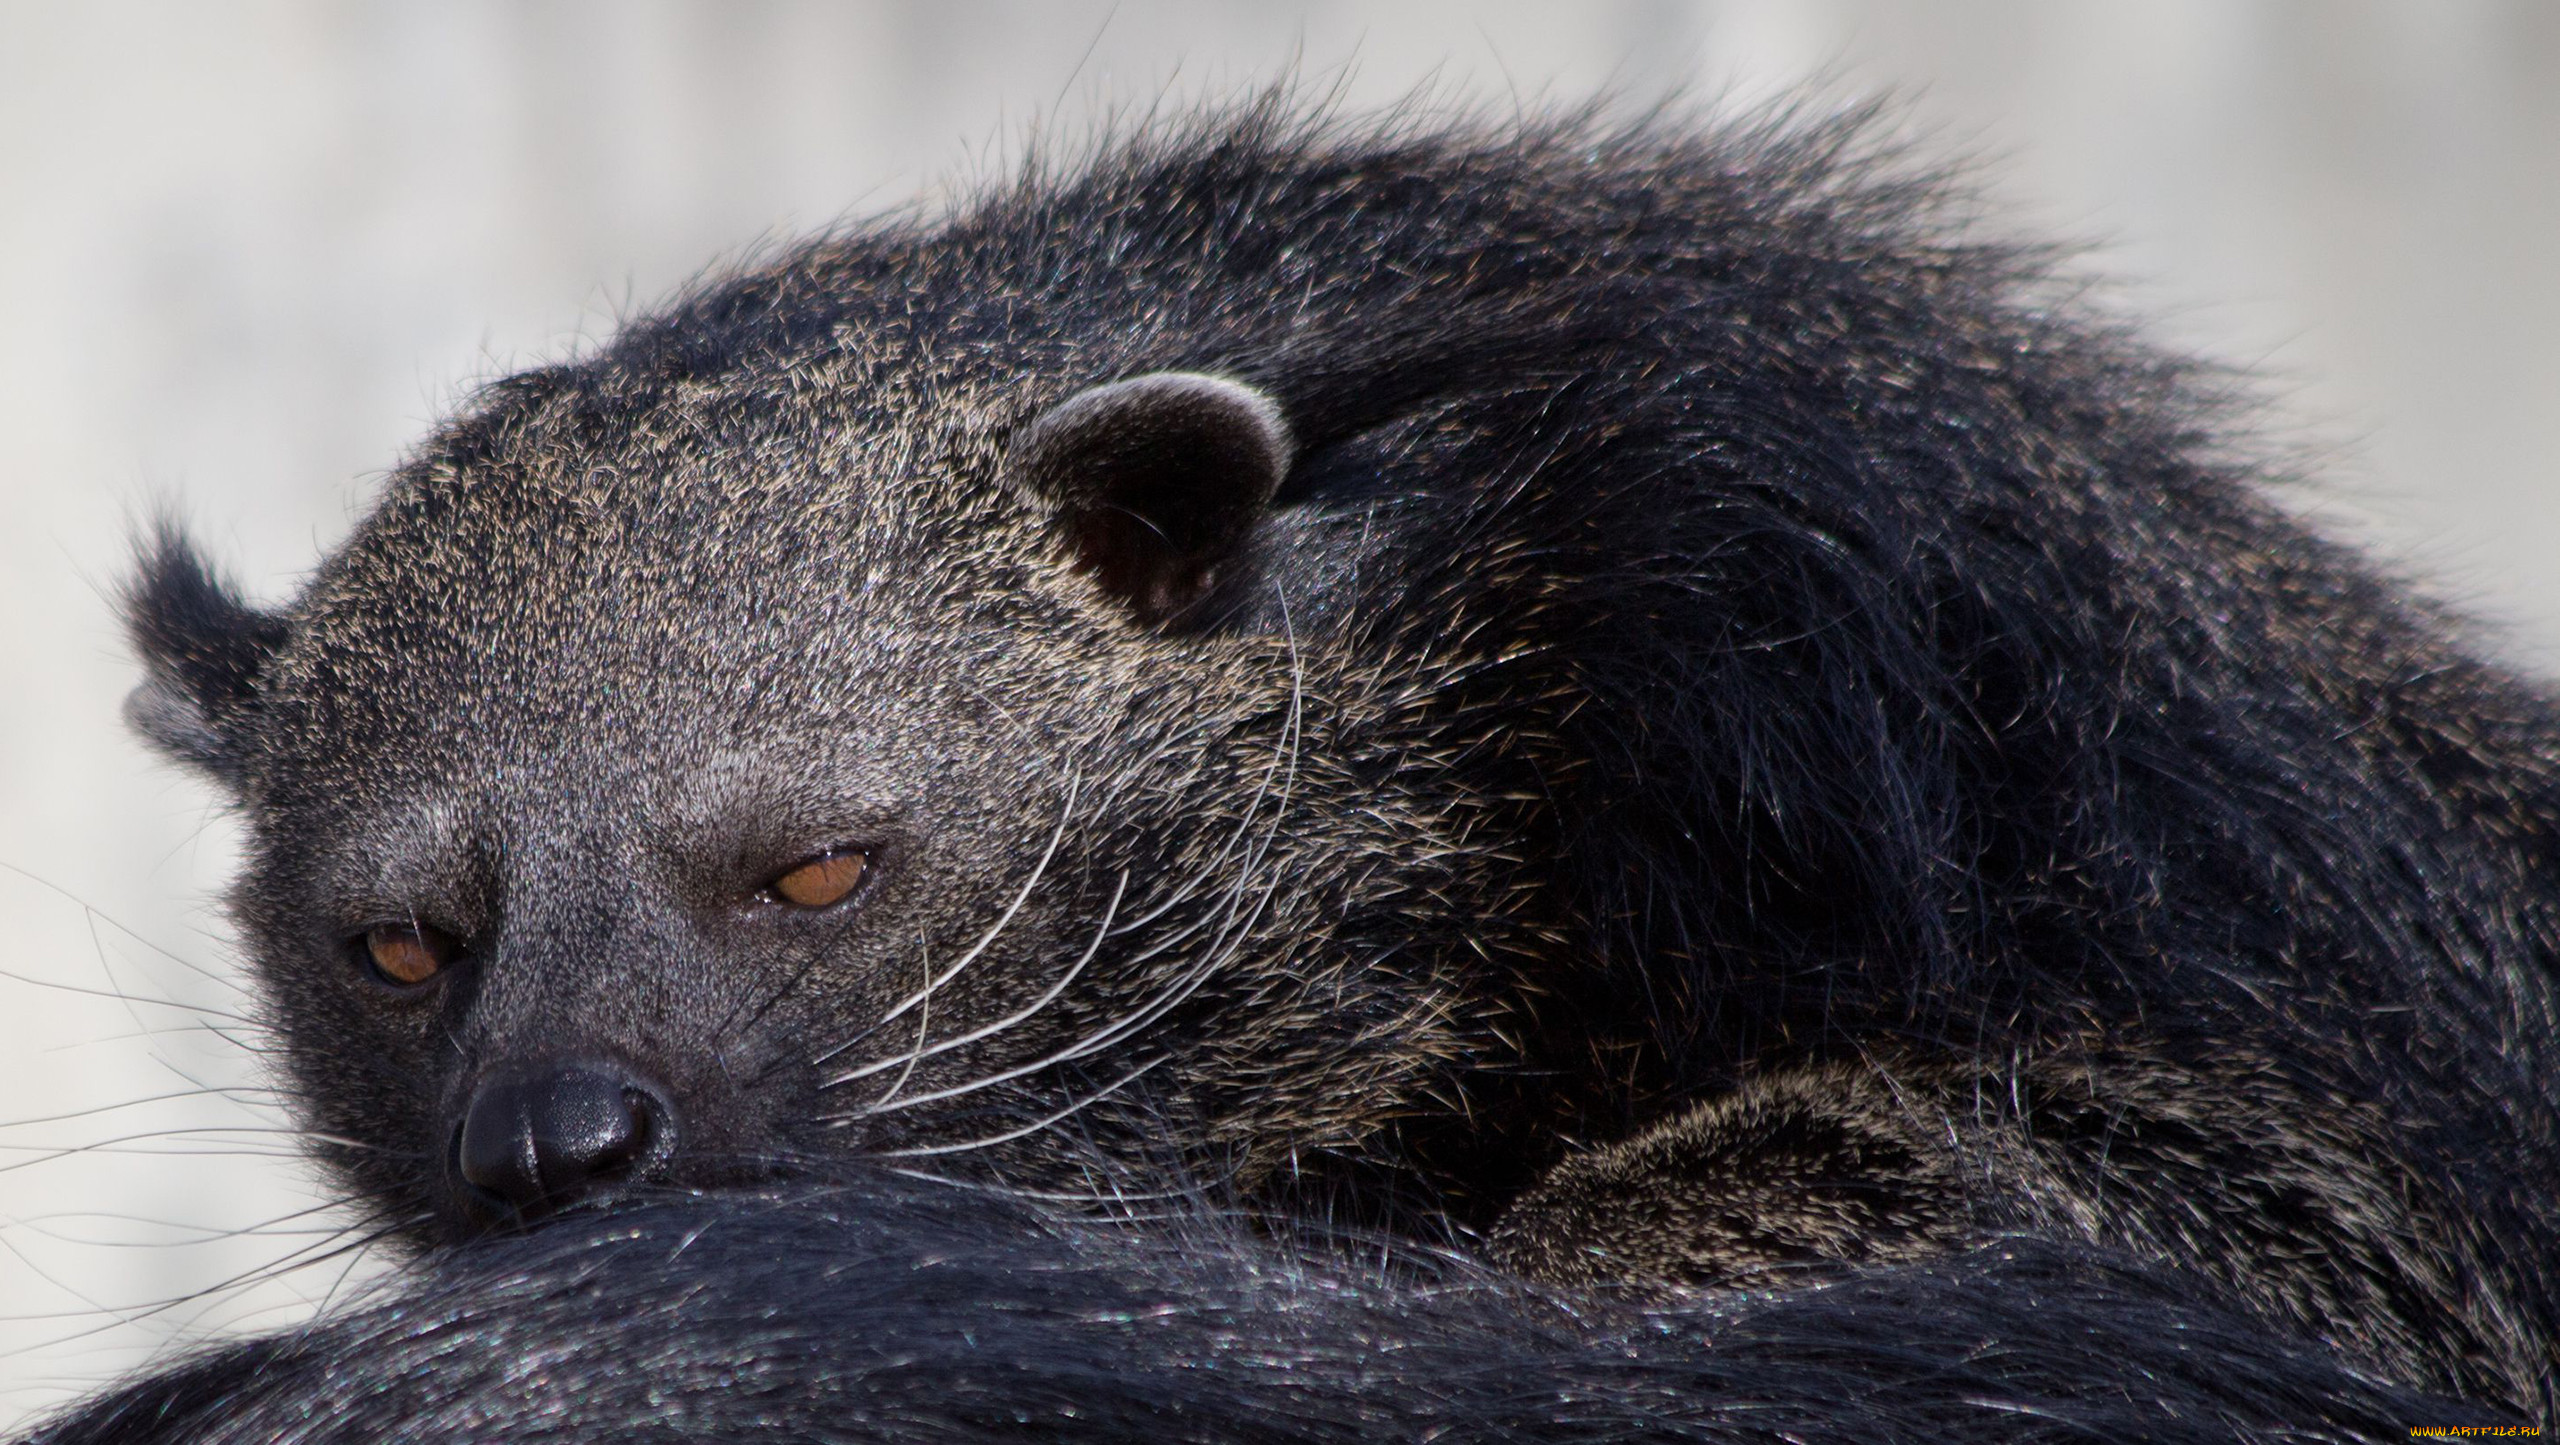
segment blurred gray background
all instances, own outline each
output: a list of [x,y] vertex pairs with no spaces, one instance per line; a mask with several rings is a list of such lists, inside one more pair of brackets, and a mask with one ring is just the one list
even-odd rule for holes
[[331,1239],[322,1186],[296,1172],[274,1121],[232,1090],[256,1080],[214,893],[234,856],[234,835],[204,788],[143,756],[116,719],[131,673],[107,607],[130,518],[175,505],[256,595],[278,598],[364,504],[376,476],[471,383],[562,351],[754,242],[936,194],[1001,162],[1033,120],[1078,127],[1112,106],[1236,90],[1296,69],[1364,108],[1431,88],[1500,105],[1683,87],[1715,107],[1746,106],[1818,77],[1832,97],[1901,93],[1906,127],[1936,151],[1984,157],[1997,227],[2096,242],[2089,266],[2165,340],[2252,367],[2317,480],[2295,499],[2327,526],[2377,545],[2488,623],[2484,644],[2541,673],[2560,672],[2560,592],[2544,559],[2560,541],[2560,6],[2544,3],[1934,3],[1212,4],[1030,4],[0,4],[0,917],[0,1289],[0,1428],[177,1335],[286,1319],[338,1285],[343,1260],[225,1289]]

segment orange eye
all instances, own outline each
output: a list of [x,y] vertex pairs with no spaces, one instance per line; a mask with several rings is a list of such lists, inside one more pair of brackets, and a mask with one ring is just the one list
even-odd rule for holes
[[372,971],[384,982],[401,987],[414,987],[430,980],[442,970],[457,951],[454,939],[441,931],[420,923],[376,925],[364,934],[365,951]]
[[843,901],[858,887],[868,870],[868,854],[856,849],[846,849],[828,853],[801,864],[775,878],[769,890],[784,901],[802,908],[823,908]]

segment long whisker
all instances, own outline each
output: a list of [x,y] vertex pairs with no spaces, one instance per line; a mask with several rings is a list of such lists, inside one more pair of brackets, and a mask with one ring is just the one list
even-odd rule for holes
[[827,1122],[844,1122],[963,1097],[1086,1056],[1112,1045],[1155,1022],[1194,994],[1224,958],[1221,953],[1185,971],[1140,1008],[1039,1059],[934,1092],[912,1096],[894,1103],[883,1100]]
[[345,1255],[358,1255],[385,1240],[432,1218],[431,1213],[421,1211],[399,1218],[382,1215],[356,1221],[346,1229],[332,1232],[342,1243],[325,1238],[299,1246],[276,1259],[205,1286],[141,1306],[120,1307],[86,1297],[46,1273],[19,1251],[10,1251],[39,1277],[87,1302],[78,1315],[38,1314],[10,1316],[21,1323],[56,1318],[107,1318],[53,1343],[66,1345],[123,1326],[175,1311],[185,1306],[282,1277]]
[[[923,1057],[935,1056],[997,1035],[1035,1016],[1062,995],[1097,954],[1128,885],[1128,875],[1124,870],[1105,909],[1102,921],[1086,951],[1046,991],[1019,1010],[978,1029],[935,1044],[921,1053]],[[899,1060],[893,1057],[858,1067],[824,1081],[822,1089],[834,1088],[896,1066]]]
[[252,1085],[209,1085],[143,1097],[52,1115],[0,1120],[0,1129],[16,1129],[85,1119],[125,1109],[205,1097],[222,1097],[245,1103],[240,1096],[254,1094],[276,1095],[279,1091],[268,1086]]
[[201,1136],[230,1137],[272,1135],[350,1144],[289,1126],[215,1125],[147,1130],[71,1146],[52,1148],[34,1145],[0,1145],[0,1149],[29,1153],[37,1156],[0,1165],[0,1173],[8,1173],[86,1154],[193,1154],[254,1151],[176,1150],[144,1150],[125,1147],[157,1140],[173,1141]]
[[245,992],[240,980],[223,972],[208,968],[148,938],[135,929],[115,920],[65,887],[14,863],[0,861],[0,870],[17,876],[55,894],[81,909],[89,920],[93,939],[96,925],[101,923],[153,953],[209,981],[237,993]]
[[1040,882],[1066,834],[1080,784],[1077,775],[1071,773],[1067,797],[1043,853],[1009,905],[962,957],[940,976],[929,976],[923,987],[886,1011],[868,1030],[819,1054],[811,1063],[821,1066],[924,1002],[930,995],[975,962],[1008,926]]
[[[987,1181],[933,1173],[908,1167],[882,1165],[882,1173],[956,1189],[985,1193],[1000,1197],[1050,1203],[1091,1206],[1101,1201],[1099,1193],[1030,1189]],[[1140,1201],[1162,1201],[1190,1198],[1189,1191],[1171,1189],[1163,1191],[1125,1193],[1117,1197]]]
[[1216,855],[1154,908],[1125,922],[1117,932],[1126,933],[1141,929],[1196,896],[1206,880],[1219,876],[1223,864],[1238,844],[1251,835],[1254,821],[1296,745],[1291,740],[1297,727],[1295,685],[1293,681],[1292,713],[1284,729],[1284,743],[1263,771],[1236,828],[1232,830]]
[[286,1238],[314,1235],[332,1237],[344,1234],[349,1226],[335,1223],[308,1229],[285,1228],[294,1222],[328,1215],[364,1200],[366,1195],[358,1191],[335,1195],[254,1224],[227,1228],[197,1225],[157,1217],[90,1210],[66,1210],[50,1214],[13,1217],[12,1226],[48,1237],[89,1247],[127,1247],[125,1242],[77,1237],[59,1228],[55,1221],[106,1220],[147,1226],[195,1243],[275,1237]]
[[[1275,767],[1281,767],[1280,792],[1270,827],[1261,834],[1240,870],[1220,923],[1220,942],[1197,964],[1185,970],[1137,1010],[1037,1060],[939,1090],[891,1102],[885,1098],[827,1123],[840,1123],[959,1098],[1095,1053],[1153,1024],[1192,997],[1237,951],[1276,895],[1282,879],[1275,873],[1243,916],[1236,916],[1250,881],[1276,841],[1296,779],[1303,692],[1293,681],[1292,702]],[[1162,951],[1162,944],[1139,957]],[[1248,808],[1247,821],[1259,809]]]
[[[928,1034],[932,988],[929,984],[922,996],[917,1012],[918,1022],[915,1048],[904,1057],[905,1067],[875,1104],[885,1104],[900,1093],[925,1055]],[[929,954],[925,954],[925,972],[930,978],[931,968]]]
[[[127,1005],[148,1005],[201,1015],[244,1028],[257,1028],[258,1021],[235,1012],[210,1006],[146,994],[129,993],[117,988],[101,988],[45,979],[0,968],[0,977],[29,987],[108,1000]],[[154,1032],[136,1019],[137,1026],[145,1032]]]
[[963,1153],[1000,1145],[1040,1132],[1108,1098],[1133,1081],[1168,1061],[1169,1055],[1159,1056],[1130,1070],[1107,1086],[1044,1117],[1006,1132],[961,1143],[878,1151],[869,1158],[908,1158]]
[[[987,1085],[1005,1083],[1115,1042],[1127,1028],[1151,1022],[1161,1011],[1159,1006],[1180,1001],[1176,994],[1187,997],[1186,982],[1196,989],[1201,970],[1195,966],[1177,975],[1161,992],[1141,1004],[1137,1013],[1111,1022],[1062,1049],[1032,1063],[983,1078],[958,1089],[912,1099],[896,1107],[902,1108],[917,1102],[933,1102],[946,1097],[957,1097]],[[1206,916],[1128,960],[1132,964],[1142,964],[1219,921]],[[883,1109],[885,1098],[855,1110],[822,1119],[822,1123],[841,1124]]]

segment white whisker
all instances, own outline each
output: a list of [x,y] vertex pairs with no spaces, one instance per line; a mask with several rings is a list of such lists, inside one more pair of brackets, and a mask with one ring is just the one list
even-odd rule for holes
[[1254,822],[1270,792],[1273,781],[1292,760],[1296,747],[1294,736],[1297,725],[1296,701],[1293,694],[1292,714],[1284,728],[1283,743],[1263,772],[1244,812],[1216,855],[1155,908],[1122,924],[1116,932],[1129,933],[1142,928],[1196,896],[1203,881],[1217,876],[1221,865],[1240,842],[1251,834]]
[[[1266,866],[1282,835],[1302,759],[1305,704],[1302,656],[1290,631],[1291,688],[1280,738],[1242,813],[1211,859],[1170,895],[1127,921],[1118,919],[1130,878],[1124,870],[1083,954],[1036,998],[989,1024],[950,1039],[924,1044],[904,1057],[870,1061],[829,1079],[822,1087],[832,1088],[903,1066],[896,1084],[876,1100],[820,1122],[833,1127],[964,1098],[1102,1053],[1133,1038],[1184,1005],[1239,956],[1276,900],[1284,877]],[[997,1037],[1057,1004],[1098,955],[1103,941],[1142,929],[1220,883],[1227,895],[1220,903],[1120,961],[1121,969],[1139,968],[1208,936],[1210,945],[1130,1008],[1037,1058],[920,1094],[902,1092],[920,1060]],[[881,1151],[875,1158],[929,1157],[983,1150],[1037,1134],[1108,1098],[1174,1056],[1161,1054],[1121,1075],[1105,1088],[1014,1129],[966,1142]],[[1030,883],[961,963],[941,974],[887,1017],[917,1006],[993,943],[1028,896]],[[1073,810],[1073,797],[1030,881],[1036,884],[1057,849]]]
[[[925,1055],[929,1027],[931,986],[929,985],[922,996],[922,1002],[917,1010],[918,1023],[915,1048],[902,1058],[906,1066],[872,1107],[883,1105],[897,1097],[911,1078],[915,1069]],[[929,978],[931,970],[928,954],[925,967]],[[898,1062],[895,1056],[890,1062]]]
[[[1215,918],[1221,938],[1208,954],[1135,1011],[1039,1059],[940,1090],[909,1097],[892,1104],[886,1098],[833,1122],[844,1122],[950,1100],[1013,1081],[1108,1048],[1156,1022],[1192,997],[1236,952],[1276,895],[1281,878],[1275,874],[1242,918],[1236,916],[1246,890],[1277,837],[1294,787],[1302,713],[1302,692],[1293,684],[1291,709],[1273,767],[1281,772],[1280,793],[1270,824],[1240,868],[1222,917]],[[1130,961],[1143,961],[1171,945],[1167,940]],[[1260,790],[1255,804],[1246,811],[1247,825],[1259,808]],[[1213,919],[1203,919],[1182,932],[1186,936]]]
[[961,1143],[879,1151],[870,1158],[906,1158],[963,1153],[1007,1143],[1039,1132],[1111,1096],[1131,1082],[1167,1061],[1168,1056],[1160,1056],[1129,1071],[1107,1086],[1040,1119],[1003,1133]]
[[[931,1057],[989,1038],[1030,1019],[1059,998],[1097,954],[1128,885],[1128,873],[1121,872],[1116,887],[1090,945],[1072,966],[1041,995],[1017,1011],[976,1030],[934,1044],[916,1057]],[[892,1058],[874,1061],[828,1079],[820,1086],[822,1090],[834,1088],[895,1066],[899,1060]]]
[[[1011,1198],[1058,1204],[1091,1205],[1102,1202],[1102,1196],[1096,1192],[1077,1193],[1068,1191],[1038,1190],[938,1174],[912,1168],[884,1165],[883,1172],[896,1176],[941,1186]],[[1135,1201],[1167,1201],[1191,1197],[1186,1190],[1166,1190],[1134,1193],[1115,1192],[1115,1197]]]
[[[1071,774],[1068,794],[1045,850],[1009,905],[969,950],[940,976],[929,976],[924,986],[888,1010],[876,1023],[873,1029],[896,1020],[911,1009],[921,1006],[931,994],[974,963],[1009,925],[1042,878],[1060,846],[1073,811],[1079,784],[1077,777]],[[859,1042],[859,1036],[821,1054],[813,1062],[821,1065]]]

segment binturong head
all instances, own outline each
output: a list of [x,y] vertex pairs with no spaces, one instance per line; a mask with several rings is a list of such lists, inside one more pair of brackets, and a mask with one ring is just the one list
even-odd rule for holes
[[456,1238],[644,1187],[745,1184],[842,1157],[1086,1198],[1269,1178],[1327,1157],[1355,1157],[1441,1079],[1477,1020],[1454,1002],[1455,941],[1476,927],[1448,883],[1464,812],[1377,753],[1395,742],[1360,719],[1360,671],[1338,648],[1211,607],[1255,583],[1256,547],[1293,459],[1289,422],[1270,393],[1234,377],[1165,369],[1075,384],[1031,369],[937,368],[876,338],[778,379],[754,359],[671,381],[647,332],[581,366],[502,382],[415,458],[297,598],[272,612],[245,605],[174,529],[149,542],[126,607],[147,674],[128,716],[161,749],[217,779],[245,813],[252,854],[233,900],[301,1111],[326,1157],[417,1235]]

